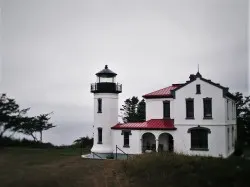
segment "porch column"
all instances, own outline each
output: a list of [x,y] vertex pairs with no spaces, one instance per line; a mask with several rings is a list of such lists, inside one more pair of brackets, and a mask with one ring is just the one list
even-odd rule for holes
[[158,152],[158,149],[159,141],[160,140],[156,139],[156,152]]

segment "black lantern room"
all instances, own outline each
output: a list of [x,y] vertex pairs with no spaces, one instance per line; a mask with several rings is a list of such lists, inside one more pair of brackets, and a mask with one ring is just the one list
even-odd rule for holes
[[116,76],[117,74],[110,70],[106,64],[105,67],[105,68],[99,72],[97,74],[96,72],[97,79],[96,83],[91,84],[91,92],[94,93],[121,93],[122,91],[122,85],[117,83],[116,82]]

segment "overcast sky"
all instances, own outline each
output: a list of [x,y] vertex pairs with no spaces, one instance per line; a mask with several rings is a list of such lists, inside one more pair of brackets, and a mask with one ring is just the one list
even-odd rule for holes
[[191,73],[196,73],[198,63],[200,67],[200,71],[203,76],[230,88],[231,92],[239,91],[247,94],[249,85],[248,78],[248,0],[150,0],[128,0],[124,1],[112,0],[0,0],[1,12],[0,26],[1,46],[0,51],[2,55],[0,92],[4,92],[15,99],[23,107],[31,107],[30,115],[36,115],[41,113],[54,112],[52,120],[58,126],[45,134],[44,139],[57,144],[69,144],[78,137],[92,134],[93,116],[93,96],[90,92],[90,83],[95,82],[95,73],[104,68],[107,63],[110,69],[118,74],[117,79],[123,86],[123,91],[120,95],[120,106],[126,98],[133,96],[139,96],[170,85],[174,83],[181,83],[186,81]]

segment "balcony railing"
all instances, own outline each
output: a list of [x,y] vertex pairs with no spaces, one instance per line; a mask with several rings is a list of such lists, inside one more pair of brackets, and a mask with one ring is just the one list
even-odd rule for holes
[[121,93],[122,91],[122,84],[116,83],[103,82],[101,83],[95,83],[91,84],[91,92],[94,93]]

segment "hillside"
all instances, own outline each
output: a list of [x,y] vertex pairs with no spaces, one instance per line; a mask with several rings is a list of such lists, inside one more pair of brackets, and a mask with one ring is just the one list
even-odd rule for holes
[[124,187],[147,187],[151,186],[158,187],[164,186],[171,187],[183,187],[188,186],[197,187],[219,186],[236,187],[234,186],[246,187],[250,187],[250,161],[237,158],[232,158],[227,160],[221,159],[197,157],[190,157],[178,155],[169,155],[151,154],[139,156],[131,160],[126,161],[106,160],[95,160],[81,159],[79,149],[32,149],[10,148],[5,148],[0,150],[0,186],[5,187],[9,186],[14,187],[45,187],[72,187]]

